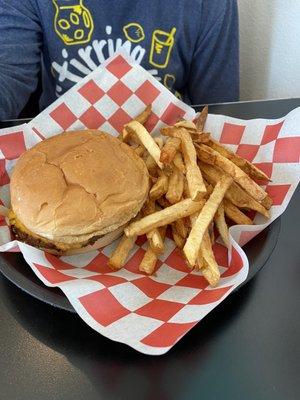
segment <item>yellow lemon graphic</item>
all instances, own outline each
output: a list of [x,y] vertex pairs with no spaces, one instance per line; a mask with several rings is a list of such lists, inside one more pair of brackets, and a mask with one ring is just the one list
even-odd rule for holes
[[140,24],[136,23],[132,22],[134,23],[130,23],[123,27],[123,31],[125,35],[126,38],[130,41],[134,43],[136,43],[140,42],[145,39],[145,34],[143,28]]
[[56,33],[63,41],[66,45],[81,44],[89,42],[91,38],[94,28],[93,18],[87,7],[83,4],[83,0],[52,0],[55,8],[54,27]]
[[164,68],[168,65],[172,49],[174,45],[175,41],[174,37],[176,32],[176,28],[174,26],[170,32],[166,32],[158,29],[153,32],[152,37],[151,47],[149,59],[150,64],[158,68]]

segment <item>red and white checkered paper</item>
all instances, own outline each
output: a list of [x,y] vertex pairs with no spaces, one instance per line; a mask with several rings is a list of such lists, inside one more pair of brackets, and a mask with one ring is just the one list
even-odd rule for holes
[[[268,174],[272,180],[267,186],[267,191],[273,199],[274,204],[271,210],[271,220],[267,221],[261,215],[254,216],[256,226],[236,226],[230,228],[231,246],[229,251],[220,243],[214,244],[214,252],[221,271],[221,279],[217,288],[210,288],[199,272],[190,272],[171,239],[166,238],[166,251],[160,257],[156,274],[149,277],[139,272],[138,266],[145,252],[145,238],[138,239],[126,265],[121,271],[113,272],[107,266],[107,259],[117,243],[113,243],[100,251],[94,251],[86,254],[59,258],[12,239],[5,219],[0,219],[0,251],[21,251],[28,264],[45,285],[60,288],[83,320],[96,331],[113,340],[124,343],[143,353],[157,355],[165,353],[186,333],[221,302],[239,285],[246,279],[248,272],[248,260],[241,247],[261,231],[284,211],[299,181],[300,133],[300,107],[279,120],[240,120],[223,116],[209,115],[205,128],[217,139],[233,148],[238,154],[253,162]],[[123,125],[139,113],[147,104],[152,103],[153,114],[147,124],[148,131],[156,132],[161,125],[174,123],[180,117],[193,119],[196,112],[175,97],[163,86],[142,68],[138,66],[124,54],[117,54],[85,78],[28,124],[0,131],[0,198],[3,204],[9,207],[9,187],[10,175],[16,161],[23,152],[41,140],[67,130],[87,128],[97,128],[116,135]]]

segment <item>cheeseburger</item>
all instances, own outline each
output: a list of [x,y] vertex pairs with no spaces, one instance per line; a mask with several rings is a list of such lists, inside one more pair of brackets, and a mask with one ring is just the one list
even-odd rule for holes
[[13,233],[17,239],[55,254],[70,254],[87,251],[105,246],[119,236],[128,222],[137,215],[147,198],[149,187],[149,178],[147,169],[144,163],[128,145],[105,133],[94,130],[66,132],[43,141],[24,153],[18,161],[12,174],[10,187],[11,197],[11,208],[9,218]]

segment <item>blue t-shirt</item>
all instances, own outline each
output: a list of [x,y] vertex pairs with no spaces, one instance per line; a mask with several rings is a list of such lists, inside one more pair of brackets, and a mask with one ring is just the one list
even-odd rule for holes
[[238,100],[239,90],[238,34],[238,20],[236,0],[0,0],[0,119],[17,116],[36,87],[40,69],[43,76],[43,92],[40,106],[45,107],[95,68],[120,48],[124,48],[132,57],[162,83],[185,101],[194,104],[233,101]]

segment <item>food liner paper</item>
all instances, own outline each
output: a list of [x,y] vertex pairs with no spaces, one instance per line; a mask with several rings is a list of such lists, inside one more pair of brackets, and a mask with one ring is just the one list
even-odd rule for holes
[[[138,239],[124,268],[114,273],[107,265],[108,258],[118,241],[100,250],[73,256],[56,257],[13,239],[9,227],[3,217],[0,222],[0,251],[20,251],[31,269],[45,285],[61,289],[79,315],[88,325],[101,334],[115,341],[124,343],[145,354],[158,355],[165,353],[183,336],[246,279],[249,267],[248,258],[241,247],[253,238],[284,212],[299,181],[300,131],[300,107],[283,117],[271,120],[262,119],[242,120],[220,115],[208,115],[205,130],[218,140],[259,167],[272,178],[266,186],[266,190],[272,198],[271,219],[267,220],[259,214],[254,216],[254,226],[234,226],[230,228],[230,248],[228,252],[219,239],[214,246],[214,253],[220,268],[221,278],[218,287],[210,287],[200,272],[188,270],[182,257],[171,238],[166,238],[166,250],[159,258],[157,272],[152,276],[147,276],[139,272],[138,267],[147,247],[144,236]],[[119,53],[109,59],[26,125],[0,130],[0,162],[1,180],[0,198],[3,205],[10,207],[9,189],[10,175],[17,160],[23,152],[42,140],[67,130],[90,128],[100,129],[116,136],[122,127],[151,103],[154,112],[145,125],[150,132],[158,132],[160,127],[173,124],[180,118],[193,119],[196,115],[194,110],[177,98],[140,66],[124,54]]]

